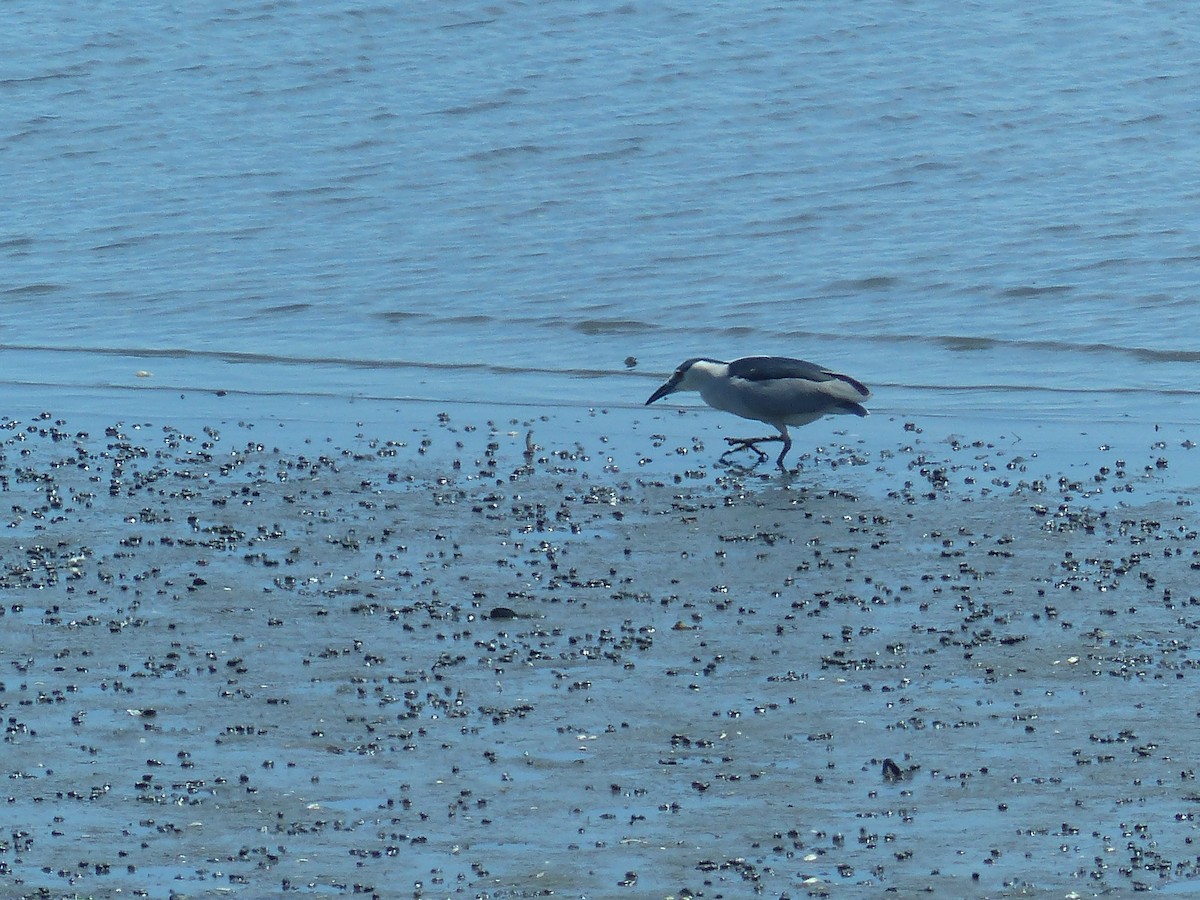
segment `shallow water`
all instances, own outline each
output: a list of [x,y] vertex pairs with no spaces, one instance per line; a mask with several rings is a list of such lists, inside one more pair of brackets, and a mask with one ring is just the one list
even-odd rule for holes
[[686,356],[784,353],[836,366],[874,386],[885,412],[1088,423],[1132,415],[1144,421],[1193,419],[1198,244],[1196,238],[1195,78],[1185,17],[1171,5],[1022,7],[868,3],[837,11],[781,6],[575,4],[569,8],[363,7],[325,2],[125,11],[99,6],[66,14],[31,2],[9,6],[15,40],[0,69],[7,111],[8,214],[0,228],[0,335],[6,396],[46,387],[127,417],[109,390],[240,391],[259,398],[261,412],[317,396],[584,408],[642,401],[662,374]]

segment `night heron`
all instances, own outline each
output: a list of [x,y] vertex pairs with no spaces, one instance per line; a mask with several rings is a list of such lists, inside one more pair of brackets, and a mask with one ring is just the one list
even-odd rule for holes
[[758,438],[725,438],[730,446],[726,454],[738,449],[752,448],[762,460],[768,456],[756,446],[763,441],[783,441],[783,447],[776,464],[786,471],[783,460],[792,446],[787,426],[806,425],[826,415],[847,414],[865,416],[869,413],[859,402],[871,397],[869,389],[857,380],[806,361],[784,357],[753,356],[727,362],[703,357],[688,359],[678,367],[667,382],[658,388],[646,402],[646,406],[677,391],[698,391],[707,406],[749,419],[765,422],[778,430],[780,434]]

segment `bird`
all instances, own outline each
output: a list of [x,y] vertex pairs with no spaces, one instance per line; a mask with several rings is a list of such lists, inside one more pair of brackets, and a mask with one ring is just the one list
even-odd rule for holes
[[740,449],[753,449],[762,461],[769,457],[756,444],[782,440],[783,447],[776,461],[777,467],[786,472],[784,460],[793,444],[787,427],[806,425],[826,415],[844,414],[867,416],[869,411],[860,404],[871,396],[870,390],[858,380],[804,360],[774,356],[749,356],[728,362],[706,357],[695,357],[681,363],[667,381],[650,396],[645,406],[679,391],[698,391],[708,407],[772,425],[780,434],[757,438],[726,438],[729,448],[722,456]]

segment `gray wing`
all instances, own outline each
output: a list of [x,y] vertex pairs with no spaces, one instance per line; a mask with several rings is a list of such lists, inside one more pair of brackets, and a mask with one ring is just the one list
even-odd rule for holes
[[808,361],[784,357],[746,357],[729,362],[729,376],[750,381],[769,381],[785,379],[801,379],[817,383],[832,381],[840,381],[850,386],[864,398],[871,396],[869,389],[859,381],[848,376],[831,371]]

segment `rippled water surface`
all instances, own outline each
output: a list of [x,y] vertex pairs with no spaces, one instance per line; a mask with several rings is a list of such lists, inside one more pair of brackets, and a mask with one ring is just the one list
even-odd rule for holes
[[1194,420],[1193,369],[1200,356],[1198,188],[1200,99],[1193,18],[1178,4],[798,4],[360,4],[319,2],[158,6],[8,4],[9,38],[0,59],[6,214],[0,225],[0,380],[15,398],[47,390],[119,411],[136,391],[229,390],[260,397],[267,411],[284,395],[543,406],[640,405],[658,377],[686,356],[783,352],[847,370],[876,388],[878,412],[1064,421],[1101,419]]

